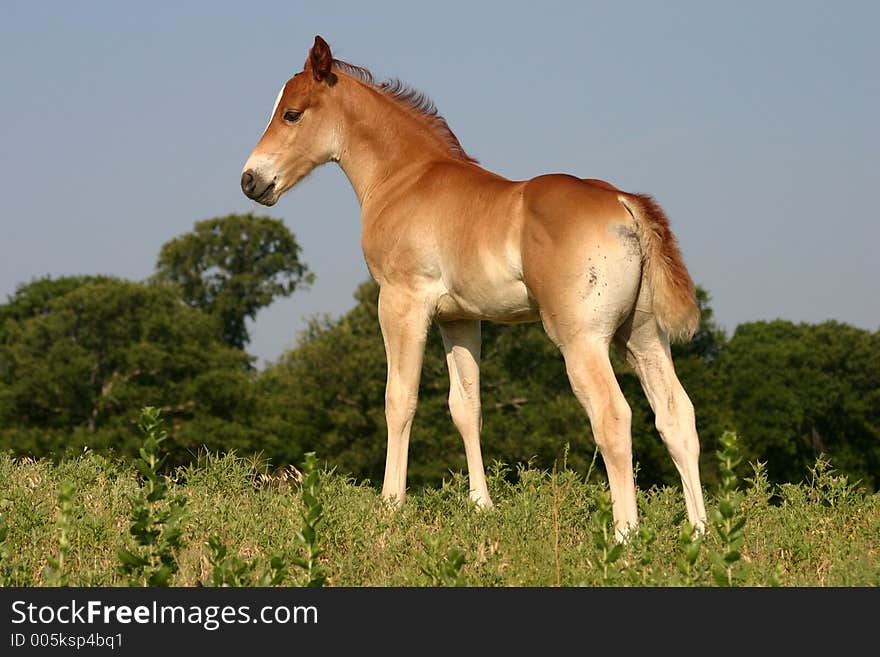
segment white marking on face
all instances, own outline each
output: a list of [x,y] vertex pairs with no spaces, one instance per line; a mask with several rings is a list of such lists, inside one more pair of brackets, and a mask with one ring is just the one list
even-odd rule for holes
[[281,88],[278,94],[274,103],[272,111],[270,115],[269,120],[266,127],[268,129],[280,103],[284,90],[286,85]]

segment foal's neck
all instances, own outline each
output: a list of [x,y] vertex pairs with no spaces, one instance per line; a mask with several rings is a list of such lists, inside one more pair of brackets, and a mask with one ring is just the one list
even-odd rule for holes
[[350,181],[362,208],[385,183],[397,184],[391,180],[405,168],[451,157],[442,143],[412,111],[380,91],[350,77],[340,75],[340,81],[344,86],[342,117],[342,142],[338,162]]

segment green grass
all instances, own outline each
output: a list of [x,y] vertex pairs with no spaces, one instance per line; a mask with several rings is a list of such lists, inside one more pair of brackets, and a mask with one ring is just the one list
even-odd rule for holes
[[[182,500],[181,540],[166,550],[170,585],[258,584],[353,586],[672,586],[713,586],[721,582],[739,586],[880,586],[880,495],[861,491],[820,460],[804,485],[769,486],[760,466],[749,480],[738,482],[738,490],[706,491],[711,526],[704,537],[689,534],[679,489],[655,489],[639,491],[640,529],[619,549],[613,541],[606,489],[567,469],[552,473],[523,467],[511,474],[498,464],[490,469],[490,490],[497,508],[480,512],[468,501],[466,476],[454,474],[440,487],[410,494],[404,507],[394,510],[383,504],[375,488],[323,470],[307,478],[307,495],[303,495],[302,474],[293,468],[269,474],[264,466],[230,455],[215,455],[163,478],[168,490],[146,511],[161,521],[172,503]],[[132,524],[133,504],[143,504],[146,479],[131,466],[90,453],[58,464],[0,455],[0,585],[45,586],[62,583],[78,586],[127,586],[132,580],[120,566],[120,554],[144,548]],[[710,518],[723,499],[729,503],[714,516],[728,528],[719,534]],[[740,538],[729,533],[739,517],[745,520]]]

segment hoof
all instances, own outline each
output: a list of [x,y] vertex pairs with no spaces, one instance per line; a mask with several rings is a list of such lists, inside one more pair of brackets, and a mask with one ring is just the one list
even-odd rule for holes
[[494,504],[489,496],[481,494],[475,491],[470,491],[469,496],[470,500],[476,504],[477,508],[481,510],[494,508]]

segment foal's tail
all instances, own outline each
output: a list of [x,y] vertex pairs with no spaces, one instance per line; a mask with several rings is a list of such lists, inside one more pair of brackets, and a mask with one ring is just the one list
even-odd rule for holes
[[663,210],[651,196],[627,193],[618,195],[619,200],[635,219],[642,249],[645,276],[644,280],[650,287],[653,309],[657,323],[667,334],[671,340],[690,341],[699,326],[700,312],[696,300],[694,284],[684,264],[677,241],[670,228],[668,219]]

